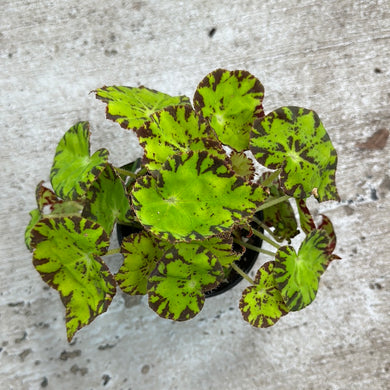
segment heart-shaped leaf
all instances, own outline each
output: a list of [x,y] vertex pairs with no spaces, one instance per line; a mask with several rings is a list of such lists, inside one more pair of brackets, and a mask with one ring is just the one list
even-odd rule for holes
[[83,217],[93,220],[99,223],[110,236],[114,225],[117,220],[123,223],[134,221],[134,216],[130,205],[130,201],[124,187],[124,184],[112,166],[108,163],[105,169],[91,186],[86,194],[86,200],[85,207],[83,211]]
[[106,311],[115,293],[115,281],[108,268],[99,256],[104,255],[109,245],[109,239],[102,227],[92,221],[79,217],[57,218],[44,218],[35,225],[31,232],[31,245],[34,249],[33,258],[33,264],[43,279],[48,285],[57,290],[66,309],[66,323],[68,340],[71,340],[76,331],[93,321],[96,317]]
[[182,152],[207,150],[211,153],[225,158],[226,154],[214,133],[204,119],[195,112],[190,105],[169,107],[151,115],[151,119],[143,126],[136,131],[141,145],[144,149],[144,162],[146,167],[151,170],[160,169],[167,159],[173,155]]
[[203,306],[205,299],[204,292],[216,287],[222,279],[224,274],[221,266],[214,255],[203,247],[196,244],[184,243],[178,243],[167,251],[150,276],[148,286],[149,306],[161,317],[178,321],[189,320],[199,313]]
[[67,131],[57,146],[56,152],[50,175],[51,182],[54,192],[61,198],[65,200],[76,200],[82,198],[90,186],[96,179],[106,166],[108,159],[108,151],[105,149],[100,149],[90,156],[90,134],[88,122],[79,122]]
[[254,281],[255,285],[249,286],[243,291],[239,306],[244,319],[252,325],[252,326],[264,328],[274,325],[278,321],[280,317],[288,313],[288,309],[285,304],[279,291],[273,274],[274,262],[267,262],[261,266],[257,273]]
[[251,135],[250,148],[257,160],[263,165],[271,169],[281,169],[280,179],[285,193],[296,198],[306,198],[313,194],[319,201],[332,200],[339,200],[335,182],[335,176],[337,161],[337,155],[328,135],[317,114],[313,111],[297,107],[282,107],[272,112],[263,118],[255,121]]
[[149,120],[149,116],[156,112],[169,106],[173,106],[186,104],[190,104],[190,99],[185,96],[177,96],[173,97],[163,93],[142,86],[138,88],[122,86],[105,86],[95,91],[97,98],[107,104],[106,113],[106,117],[120,124],[120,126],[126,129],[131,129],[135,130],[140,127]]
[[331,260],[328,250],[330,243],[330,238],[324,230],[313,230],[305,239],[302,243],[297,254],[292,246],[286,246],[279,248],[275,257],[274,276],[283,299],[290,311],[297,311],[302,309],[311,303],[315,298],[318,288],[319,280]]
[[242,177],[235,176],[224,160],[211,156],[206,152],[192,152],[175,155],[167,160],[162,169],[156,173],[156,178],[152,176],[146,176],[139,178],[134,186],[132,193],[133,206],[140,222],[145,228],[161,238],[172,242],[177,241],[202,240],[225,231],[231,230],[235,222],[250,217],[265,197],[264,191],[261,187],[245,181]]
[[194,108],[209,120],[211,126],[217,134],[222,143],[229,146],[238,151],[242,151],[248,149],[251,127],[255,119],[263,116],[262,100],[264,95],[264,89],[259,80],[248,72],[240,70],[232,71],[221,69],[217,69],[206,76],[200,83],[197,88],[194,98]]
[[124,257],[124,262],[115,276],[119,286],[125,293],[132,295],[143,295],[147,293],[147,283],[150,274],[154,269],[166,250],[172,245],[167,242],[161,241],[149,233],[144,232],[131,234],[122,241],[121,252]]

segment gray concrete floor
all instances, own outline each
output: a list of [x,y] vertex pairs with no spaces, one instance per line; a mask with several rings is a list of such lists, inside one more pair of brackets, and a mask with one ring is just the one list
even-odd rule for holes
[[[0,389],[7,389],[204,389],[389,389],[390,251],[390,141],[381,148],[361,149],[357,147],[378,130],[390,127],[390,2],[377,0],[212,1],[97,1],[1,0],[0,5],[0,220]],[[63,317],[64,311],[56,291],[47,289],[32,266],[30,253],[24,247],[23,232],[34,204],[34,187],[42,179],[47,179],[55,147],[65,130],[78,120],[90,120],[93,133],[93,150],[106,146],[114,164],[124,163],[141,152],[134,137],[104,119],[104,106],[87,93],[102,85],[144,85],[172,94],[192,95],[197,84],[208,72],[219,67],[249,70],[263,82],[266,91],[265,108],[267,112],[283,105],[299,105],[317,110],[339,153],[338,185],[342,201],[314,207],[333,218],[338,237],[337,251],[344,259],[332,265],[323,277],[316,301],[303,311],[288,316],[268,330],[255,330],[243,321],[237,307],[241,289],[237,288],[223,296],[208,300],[202,313],[189,323],[178,323],[162,320],[148,309],[146,299],[127,299],[118,293],[108,312],[78,333],[71,345],[66,342]],[[112,267],[118,266],[120,259],[114,257],[109,261]]]

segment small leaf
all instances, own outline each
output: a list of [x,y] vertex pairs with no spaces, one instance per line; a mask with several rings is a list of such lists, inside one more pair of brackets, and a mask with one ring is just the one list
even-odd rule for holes
[[[62,200],[58,198],[56,194],[50,189],[43,185],[44,181],[42,181],[37,185],[36,190],[36,198],[38,209],[41,213],[46,214],[50,213],[53,209],[53,205],[56,204],[63,202]],[[44,210],[47,206],[49,208],[49,212],[45,212]]]
[[300,220],[300,224],[301,228],[305,234],[309,234],[312,231],[316,229],[316,226],[313,218],[306,204],[306,200],[304,199],[296,199],[296,202],[299,216]]
[[[297,222],[294,211],[288,199],[287,200],[267,208],[263,210],[263,220],[266,225],[274,228],[273,234],[281,241],[285,240],[289,240],[299,234]],[[279,179],[275,179],[268,187],[271,196],[276,197],[284,196],[284,193],[280,187]],[[266,172],[262,176],[260,181],[266,180],[273,173]]]
[[149,116],[156,112],[169,106],[173,106],[186,104],[190,104],[189,98],[185,96],[177,96],[173,97],[168,95],[142,86],[138,88],[122,86],[105,86],[96,90],[96,98],[107,104],[106,113],[106,117],[120,124],[120,126],[126,129],[131,129],[135,130],[140,127],[149,120]]
[[[336,245],[336,235],[331,220],[325,215],[321,214],[322,220],[322,221],[318,227],[319,230],[321,230],[325,231],[329,238],[329,244],[326,250],[329,255],[331,255],[335,249]],[[333,255],[335,259],[340,259],[337,255]]]
[[257,160],[266,167],[272,169],[281,169],[280,179],[285,193],[296,198],[306,198],[313,194],[319,201],[334,200],[339,200],[335,182],[335,176],[337,161],[337,155],[328,135],[317,114],[313,111],[297,107],[282,107],[272,112],[260,120],[256,120],[251,135],[250,148]]
[[68,130],[58,144],[53,164],[50,175],[51,183],[55,193],[61,198],[65,200],[77,200],[83,197],[90,186],[96,179],[106,166],[108,158],[108,151],[105,149],[100,149],[90,156],[90,134],[88,122],[79,122]]
[[135,295],[143,295],[147,293],[147,283],[150,274],[154,269],[166,250],[171,246],[169,243],[161,241],[147,232],[143,231],[144,232],[131,234],[122,241],[121,252],[124,257],[124,262],[115,276],[117,282],[122,291],[128,294]]
[[183,152],[207,150],[214,155],[220,155],[222,159],[226,157],[225,152],[221,146],[214,133],[204,119],[195,112],[190,105],[169,107],[151,115],[151,120],[136,131],[141,145],[144,149],[144,162],[146,167],[151,170],[160,169],[167,159],[175,154]]
[[239,153],[235,151],[233,151],[229,157],[232,165],[233,171],[238,175],[243,177],[247,180],[252,180],[254,176],[255,170],[255,168],[252,160],[249,158],[243,153]]
[[223,272],[221,266],[213,254],[201,246],[187,243],[178,243],[167,251],[150,276],[148,285],[149,305],[159,316],[169,319],[179,321],[189,320],[199,313],[203,306],[205,299],[204,292],[216,287],[223,278]]
[[65,201],[57,197],[57,195],[50,189],[43,185],[43,180],[38,185],[36,189],[36,197],[38,208],[42,216],[54,216],[68,215],[66,216],[75,215],[80,215],[83,208],[82,202],[76,201]]
[[133,189],[132,194],[133,207],[141,224],[148,230],[162,239],[173,242],[177,240],[184,241],[201,240],[232,229],[236,222],[247,219],[255,212],[256,208],[265,197],[265,193],[261,187],[244,181],[243,178],[235,176],[224,160],[211,156],[206,152],[191,152],[173,156],[168,159],[161,170],[156,173],[156,179],[152,176],[145,176],[138,179]]
[[[306,204],[306,201],[302,199],[303,200],[296,200],[297,205],[300,218],[300,224],[303,231],[307,234],[316,229],[316,225],[312,216]],[[325,215],[321,214],[322,220],[317,229],[325,231],[329,238],[329,244],[326,250],[329,255],[333,255],[331,259],[339,259],[341,258],[337,255],[332,254],[335,249],[336,245],[336,235],[331,220]]]
[[32,251],[31,242],[31,231],[41,218],[41,214],[39,210],[40,209],[34,209],[29,213],[31,217],[30,221],[27,226],[25,232],[25,243],[28,249]]
[[221,69],[217,69],[205,77],[198,86],[194,98],[194,108],[209,120],[211,126],[214,130],[222,143],[229,146],[238,151],[242,151],[248,149],[251,127],[255,119],[264,116],[262,105],[262,101],[264,94],[264,89],[259,80],[248,72],[239,70],[231,71]]
[[117,173],[109,163],[105,169],[94,183],[93,182],[86,194],[86,203],[82,215],[86,218],[93,220],[99,223],[110,236],[114,225],[117,219],[121,222],[131,222],[135,219],[131,209],[130,202],[124,187],[124,184]]
[[57,290],[66,309],[66,323],[68,339],[70,341],[77,330],[89,324],[99,315],[106,311],[115,293],[115,281],[108,268],[99,256],[104,255],[109,245],[109,239],[102,227],[95,223],[80,217],[63,218],[45,218],[36,224],[31,233],[31,246],[35,249],[33,255],[33,264],[43,279],[48,285]]
[[290,246],[281,247],[278,251],[275,258],[274,276],[285,303],[290,311],[297,311],[302,309],[311,303],[315,298],[318,288],[319,280],[330,261],[330,257],[328,251],[330,240],[325,231],[321,230],[313,230],[305,239],[302,243],[298,253]]
[[[124,169],[133,173],[135,173],[141,166],[141,158],[137,158],[136,160],[130,163],[124,165],[119,168]],[[135,178],[123,174],[119,174],[119,175],[122,180],[126,185],[126,189],[128,193],[129,193],[135,181]]]
[[288,313],[288,309],[285,304],[279,291],[273,275],[274,262],[267,262],[261,266],[257,273],[254,281],[255,285],[249,286],[243,291],[239,306],[244,319],[252,325],[252,326],[264,328],[274,325],[278,321],[280,317]]

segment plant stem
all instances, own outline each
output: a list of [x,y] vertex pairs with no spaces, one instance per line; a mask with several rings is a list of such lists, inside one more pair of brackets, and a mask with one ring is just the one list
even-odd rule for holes
[[248,249],[250,249],[256,251],[256,252],[265,254],[270,256],[275,257],[276,254],[270,251],[260,248],[256,246],[243,241],[238,239],[234,239],[234,242]]
[[136,175],[138,177],[142,176],[147,173],[147,170],[144,166],[141,170],[140,168],[140,172],[139,170]]
[[231,266],[236,272],[250,283],[250,284],[255,285],[255,282],[240,268],[233,262]]
[[271,239],[269,238],[259,231],[253,228],[252,227],[252,231],[255,235],[263,240],[273,246],[277,249],[279,249],[280,245],[275,242]]
[[120,253],[120,248],[114,248],[116,249],[111,249],[106,252],[105,255],[105,256],[107,255],[111,255],[115,254]]
[[269,177],[267,178],[262,182],[259,184],[263,187],[268,187],[279,175],[281,171],[281,169],[279,169],[271,173]]
[[128,176],[135,179],[137,178],[137,174],[134,173],[134,172],[121,168],[115,168],[118,173],[123,175]]
[[283,195],[283,196],[276,198],[272,198],[261,205],[256,209],[256,212],[260,211],[275,205],[279,203],[283,202],[289,199],[291,197],[288,195]]
[[273,231],[268,227],[265,223],[254,216],[252,219],[253,221],[254,222],[262,228],[276,241],[280,243],[284,240],[282,239],[280,239],[274,235]]

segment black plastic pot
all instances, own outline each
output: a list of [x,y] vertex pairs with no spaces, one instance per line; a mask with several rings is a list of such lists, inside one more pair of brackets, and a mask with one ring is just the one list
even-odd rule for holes
[[[216,296],[221,294],[229,290],[238,284],[242,280],[242,276],[238,274],[235,270],[231,270],[227,276],[226,280],[220,283],[216,288],[206,292],[205,293],[206,298]],[[254,265],[256,261],[258,256],[258,252],[250,249],[246,249],[245,253],[241,256],[240,260],[235,263],[246,273],[250,271]],[[134,227],[125,225],[117,224],[117,236],[119,244],[121,244],[122,240],[129,235],[135,233],[142,231],[138,227]],[[248,243],[249,243],[258,247],[261,247],[262,241],[258,236],[253,235],[248,239]],[[263,216],[261,211],[256,215],[258,219],[262,220]],[[253,227],[258,230],[262,231],[262,229],[252,222]],[[238,245],[237,247],[237,252],[241,249]]]

